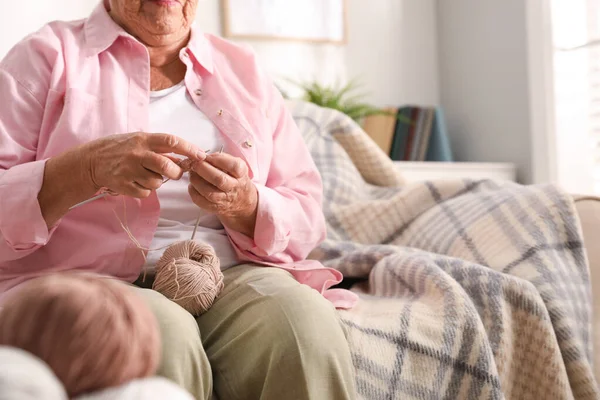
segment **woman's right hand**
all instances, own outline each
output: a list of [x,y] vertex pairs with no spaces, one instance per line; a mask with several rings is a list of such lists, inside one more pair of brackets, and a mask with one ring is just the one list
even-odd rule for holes
[[108,136],[86,144],[79,149],[82,155],[90,181],[96,190],[106,189],[119,194],[137,198],[147,198],[152,191],[159,188],[165,179],[180,179],[184,171],[168,154],[173,153],[194,160],[200,161],[205,159],[206,155],[200,148],[174,135],[142,133],[133,133]]
[[177,154],[193,160],[204,160],[206,155],[201,149],[175,136],[166,134],[132,133],[105,137],[71,149],[46,161],[42,186],[38,194],[38,200],[42,214],[49,228],[55,225],[69,210],[73,206],[91,197],[101,189],[108,189],[118,194],[139,198],[148,197],[152,190],[158,189],[162,185],[164,178],[179,179],[183,172],[181,168],[169,154]]

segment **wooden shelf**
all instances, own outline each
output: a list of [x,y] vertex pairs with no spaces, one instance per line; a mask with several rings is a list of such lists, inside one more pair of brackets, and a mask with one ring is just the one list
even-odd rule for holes
[[405,178],[410,182],[429,180],[458,179],[489,179],[509,181],[516,181],[516,165],[509,163],[481,163],[459,162],[419,162],[396,161],[394,162],[402,172]]

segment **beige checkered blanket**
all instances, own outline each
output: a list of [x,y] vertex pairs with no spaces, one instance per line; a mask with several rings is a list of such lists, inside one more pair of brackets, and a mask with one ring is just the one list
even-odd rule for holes
[[324,210],[328,221],[328,239],[310,255],[350,277],[366,279],[352,288],[362,297],[359,306],[341,314],[347,327],[357,374],[357,389],[362,399],[600,399],[592,371],[591,298],[588,268],[579,225],[570,196],[550,185],[526,187],[510,183],[464,180],[403,185],[402,177],[391,162],[353,121],[342,114],[301,102],[288,104],[303,134],[323,178],[325,190]]

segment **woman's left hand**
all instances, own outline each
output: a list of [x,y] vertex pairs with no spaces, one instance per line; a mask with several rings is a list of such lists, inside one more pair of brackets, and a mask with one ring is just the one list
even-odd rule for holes
[[188,190],[193,202],[202,209],[208,212],[216,214],[224,225],[253,239],[258,205],[258,191],[248,175],[248,167],[243,160],[225,153],[214,153],[208,155],[205,161],[195,162],[190,173],[190,184]]

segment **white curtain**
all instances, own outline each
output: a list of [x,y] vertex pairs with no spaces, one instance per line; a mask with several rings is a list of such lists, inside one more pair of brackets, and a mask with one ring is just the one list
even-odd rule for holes
[[552,0],[552,20],[553,40],[555,48],[554,57],[554,81],[556,114],[558,177],[559,182],[572,192],[600,194],[600,40],[600,0]]

